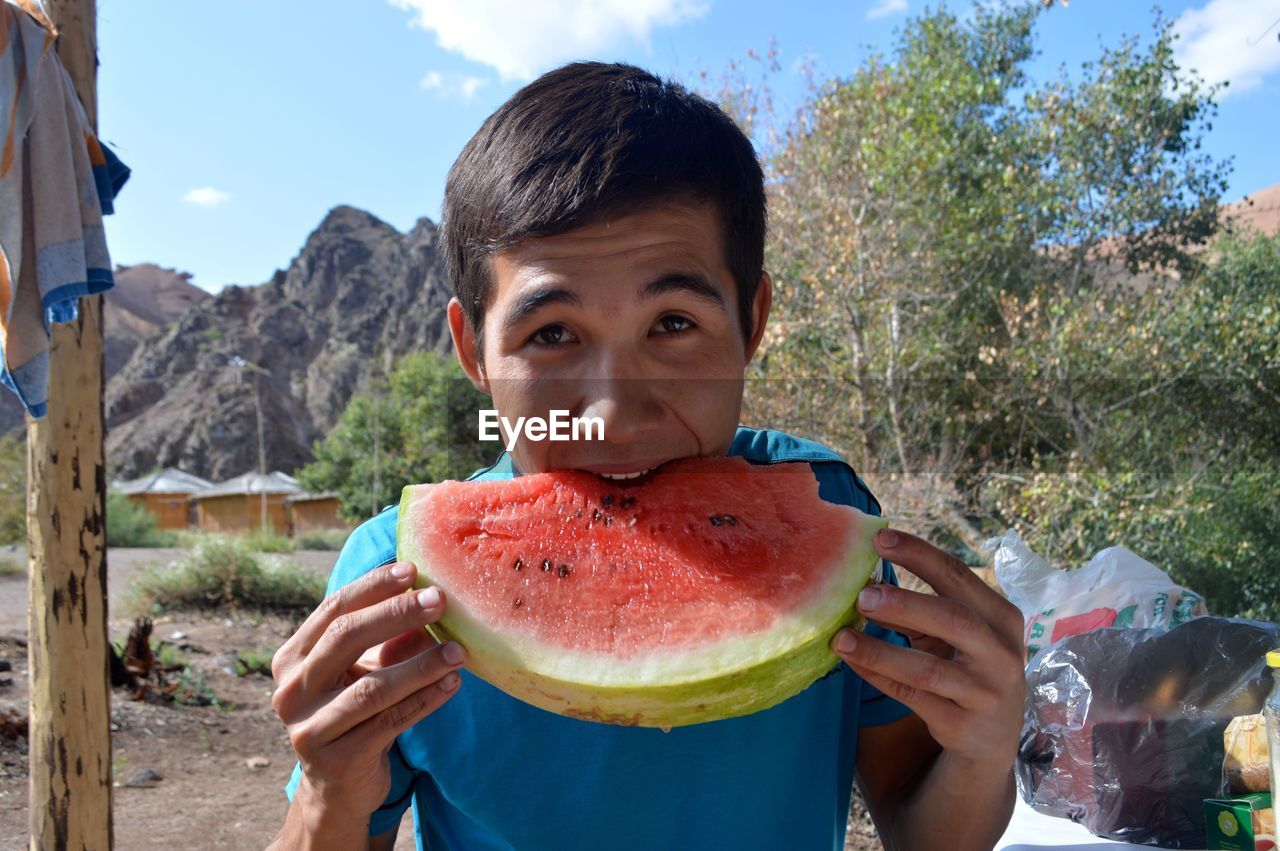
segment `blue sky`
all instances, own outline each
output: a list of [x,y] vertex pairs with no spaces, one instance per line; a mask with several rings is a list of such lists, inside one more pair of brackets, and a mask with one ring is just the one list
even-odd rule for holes
[[[895,29],[924,7],[922,0],[766,3],[755,0],[332,0],[225,0],[219,4],[167,0],[99,0],[99,133],[135,172],[107,222],[111,252],[116,263],[153,262],[191,272],[196,284],[214,293],[226,284],[257,284],[287,265],[328,209],[342,203],[363,208],[404,231],[421,215],[438,221],[446,173],[460,149],[487,116],[530,77],[573,58],[625,60],[692,83],[703,69],[716,76],[751,49],[762,51],[775,38],[783,67],[781,99],[790,103],[801,93],[801,77],[789,69],[807,53],[821,75],[846,74],[871,49],[890,50]],[[1209,153],[1236,161],[1228,200],[1280,182],[1280,108],[1280,23],[1280,0],[1168,0],[1160,6],[1182,28],[1181,59],[1212,78],[1233,80],[1208,140]],[[1149,0],[1073,0],[1041,19],[1037,76],[1047,76],[1060,64],[1076,65],[1126,33],[1149,34],[1153,17]]]

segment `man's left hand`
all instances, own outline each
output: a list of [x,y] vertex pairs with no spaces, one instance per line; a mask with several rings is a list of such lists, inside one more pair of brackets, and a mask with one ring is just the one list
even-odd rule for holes
[[887,560],[910,571],[935,589],[937,597],[884,584],[870,586],[862,591],[857,605],[864,616],[909,638],[911,648],[898,647],[866,634],[843,629],[833,640],[833,650],[869,683],[913,710],[928,727],[930,735],[951,757],[978,764],[1013,767],[1024,709],[1023,620],[1020,611],[989,587],[963,562],[917,537],[886,528],[876,534],[876,549]]

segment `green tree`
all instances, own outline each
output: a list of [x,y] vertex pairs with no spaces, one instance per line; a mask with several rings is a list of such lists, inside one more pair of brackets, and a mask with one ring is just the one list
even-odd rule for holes
[[[777,321],[761,374],[822,379],[774,406],[784,412],[833,410],[825,388],[849,415],[817,424],[867,468],[911,473],[929,467],[959,478],[973,477],[989,455],[1026,457],[1031,447],[994,416],[1034,388],[1009,386],[1004,360],[1010,340],[1001,301],[1040,292],[1054,297],[1094,288],[1101,258],[1113,257],[1131,269],[1193,268],[1195,245],[1212,235],[1226,170],[1197,152],[1213,108],[1213,93],[1181,78],[1173,61],[1171,27],[1159,19],[1150,46],[1131,40],[1068,76],[1038,86],[1024,70],[1035,54],[1033,34],[1043,7],[1034,5],[980,10],[970,24],[943,10],[917,17],[906,27],[891,58],[872,56],[850,76],[825,83],[783,132],[771,165],[773,236],[768,260],[777,284]],[[823,400],[816,407],[794,397]]]
[[316,460],[297,472],[301,484],[312,491],[333,490],[340,495],[344,516],[355,522],[399,500],[404,485],[463,478],[490,461],[495,445],[478,442],[477,409],[491,406],[488,398],[470,384],[453,358],[423,351],[403,357],[389,374],[375,379],[369,392],[353,397],[331,433],[312,447]]
[[[1227,234],[1213,247],[1196,276],[1151,288],[1139,297],[1119,291],[1082,295],[1024,315],[1014,323],[1022,330],[1021,352],[1051,348],[1073,369],[1075,413],[1060,448],[1036,458],[1033,465],[992,478],[987,495],[997,515],[1032,526],[1039,549],[1064,562],[1080,562],[1109,542],[1124,543],[1207,597],[1212,613],[1280,617],[1280,473],[1280,236]],[[1032,373],[1038,366],[1029,359],[1022,365]]]
[[[1167,290],[1200,274],[1204,243],[1212,238],[1229,167],[1202,154],[1200,144],[1214,117],[1216,91],[1184,76],[1174,63],[1171,25],[1157,16],[1149,39],[1129,38],[1072,73],[1037,82],[1028,73],[1042,7],[1027,4],[980,9],[967,24],[943,9],[910,20],[889,56],[873,55],[849,75],[817,85],[794,119],[776,123],[768,135],[772,236],[767,262],[775,281],[775,317],[748,397],[747,416],[755,421],[794,429],[832,443],[909,508],[919,532],[974,544],[983,532],[1013,520],[1054,530],[1049,548],[1074,557],[1091,547],[1123,542],[1130,528],[1109,526],[1104,509],[1091,515],[1028,496],[1059,493],[1036,476],[1090,476],[1113,488],[1134,480],[1121,463],[1125,417],[1155,450],[1185,436],[1186,412],[1148,404],[1171,377],[1151,369],[1150,345],[1172,320]],[[1135,455],[1128,462],[1147,464],[1144,484],[1176,482],[1173,461]],[[732,102],[756,121],[770,100],[757,85],[755,99]]]

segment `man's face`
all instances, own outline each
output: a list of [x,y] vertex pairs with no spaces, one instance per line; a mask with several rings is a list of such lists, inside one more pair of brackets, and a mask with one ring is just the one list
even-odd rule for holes
[[493,288],[485,311],[482,359],[456,300],[449,307],[451,331],[463,367],[504,418],[548,417],[551,410],[567,410],[571,417],[599,417],[604,423],[604,440],[534,441],[521,437],[512,453],[519,470],[528,473],[577,468],[614,476],[641,472],[678,457],[725,454],[738,427],[745,369],[760,340],[771,301],[770,280],[763,275],[753,306],[753,335],[745,340],[739,323],[736,286],[726,264],[720,224],[714,206],[673,202],[599,220],[562,235],[529,239],[492,257]]

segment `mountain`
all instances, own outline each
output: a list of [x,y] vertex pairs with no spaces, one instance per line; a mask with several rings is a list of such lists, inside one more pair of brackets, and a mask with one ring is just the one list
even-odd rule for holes
[[[132,478],[154,467],[175,466],[216,482],[257,468],[255,380],[259,389],[268,467],[291,472],[312,459],[311,445],[335,424],[348,401],[384,363],[413,351],[450,349],[445,312],[450,295],[436,250],[438,228],[424,217],[405,235],[367,212],[341,205],[327,214],[286,270],[277,272],[264,284],[252,287],[231,286],[191,307],[177,322],[139,345],[127,364],[109,380],[106,393],[107,455],[113,477]],[[243,369],[234,364],[237,356],[251,364]]]
[[1274,235],[1280,232],[1280,183],[1251,194],[1245,199],[1223,206],[1224,218],[1239,226],[1256,230],[1267,235]]
[[125,365],[141,341],[185,314],[190,307],[210,297],[209,293],[190,283],[191,274],[146,263],[133,266],[118,266],[114,272],[115,286],[107,292],[104,301],[104,371],[107,381]]
[[[147,263],[131,266],[116,266],[114,272],[115,286],[104,296],[104,375],[108,381],[125,365],[141,342],[168,324],[177,320],[193,305],[209,297],[207,292],[190,283],[190,274]],[[24,428],[23,411],[15,396],[8,391],[0,390],[0,436]]]

